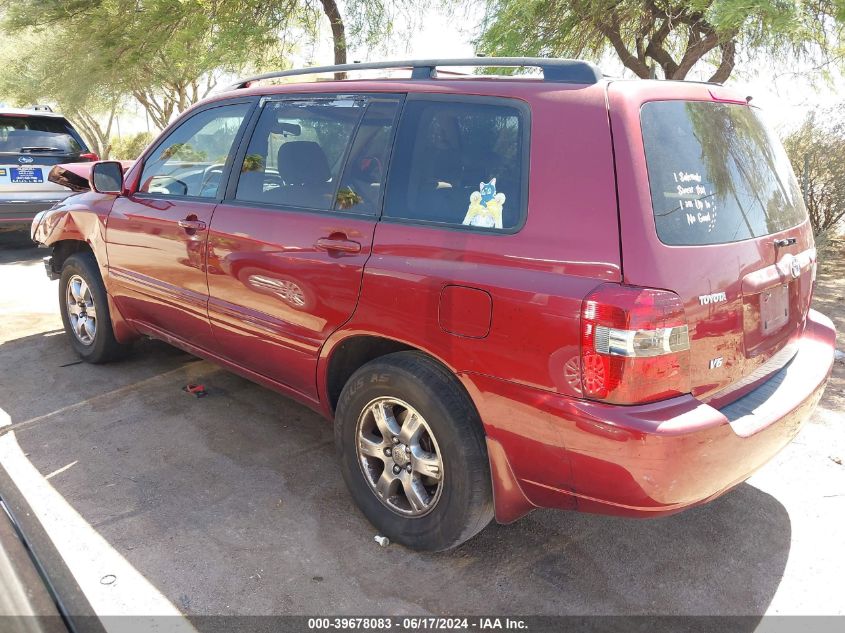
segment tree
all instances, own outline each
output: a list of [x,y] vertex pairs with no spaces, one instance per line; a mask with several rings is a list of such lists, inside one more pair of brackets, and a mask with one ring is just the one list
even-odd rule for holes
[[[349,0],[344,6],[353,13],[350,30],[336,0],[119,0],[40,0],[36,11],[31,4],[14,0],[0,0],[0,27],[13,43],[25,34],[41,38],[36,54],[48,60],[61,60],[61,81],[89,90],[134,98],[143,106],[150,120],[161,129],[190,105],[210,94],[222,76],[270,67],[284,67],[285,56],[306,36],[318,37],[320,20],[327,19],[331,30],[335,64],[346,63],[350,35],[368,42],[389,31],[393,20],[386,0]],[[52,83],[55,91],[42,93],[61,101],[65,87]],[[14,80],[14,65],[0,68],[0,73]]]
[[844,102],[840,107],[810,113],[798,128],[786,136],[784,144],[802,188],[811,223],[815,234],[820,235],[841,228],[845,215],[845,134],[845,116],[843,111]]
[[53,70],[61,80],[95,92],[101,91],[134,97],[145,109],[153,123],[160,128],[167,126],[174,116],[212,91],[220,74],[239,71],[246,66],[260,65],[271,58],[280,64],[279,38],[264,26],[271,21],[279,22],[277,11],[287,20],[292,13],[285,13],[286,7],[296,8],[295,0],[276,2],[269,10],[266,2],[251,0],[147,0],[132,2],[121,0],[40,0],[37,12],[29,3],[7,2],[4,29],[14,39],[23,31],[42,37],[43,47],[37,50],[38,55],[63,65]]
[[112,140],[111,149],[111,153],[114,158],[120,160],[134,160],[138,158],[143,151],[155,138],[153,134],[149,132],[140,132],[135,134]]
[[753,54],[763,52],[776,58],[819,57],[841,54],[842,26],[845,22],[845,2],[838,0],[656,0],[493,0],[488,7],[478,44],[483,53],[501,55],[525,55],[599,58],[607,52],[613,51],[625,66],[640,78],[649,78],[660,68],[665,79],[684,79],[700,62],[709,62],[714,68],[708,81],[723,82],[729,78],[737,63],[739,52]]
[[22,106],[47,102],[59,109],[82,134],[90,148],[103,158],[108,158],[111,132],[123,99],[117,92],[97,87],[87,87],[80,82],[67,81],[53,58],[42,54],[44,47],[51,45],[47,38],[56,36],[55,29],[53,35],[37,35],[31,32],[19,32],[15,38],[6,40],[0,46],[0,96]]
[[[345,19],[336,0],[302,0],[305,13],[310,14],[314,30],[318,31],[316,22],[322,17],[328,20],[332,36],[334,64],[348,64],[348,47],[352,41],[365,43],[371,48],[376,47],[392,34],[395,15],[400,12],[410,24],[417,24],[419,16],[414,9],[421,10],[429,6],[432,0],[419,0],[415,3],[392,2],[388,0],[348,0],[343,3],[347,14]],[[346,78],[346,73],[335,73],[336,80]],[[319,7],[314,3],[319,1]]]

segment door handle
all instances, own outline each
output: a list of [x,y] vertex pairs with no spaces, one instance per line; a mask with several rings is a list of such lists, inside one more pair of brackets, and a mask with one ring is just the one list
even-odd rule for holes
[[316,241],[315,246],[318,250],[342,252],[347,253],[359,253],[362,248],[360,243],[343,238],[320,238]]
[[202,221],[188,218],[189,219],[179,220],[177,225],[187,230],[200,231],[205,230],[207,227],[206,223]]

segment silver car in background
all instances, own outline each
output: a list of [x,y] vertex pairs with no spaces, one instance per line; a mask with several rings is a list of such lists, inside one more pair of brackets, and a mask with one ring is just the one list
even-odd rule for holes
[[81,136],[65,118],[44,106],[33,109],[17,109],[0,107],[0,233],[28,228],[36,214],[51,207],[72,193],[70,189],[48,181],[47,177],[54,164],[96,161],[100,158],[89,150]]

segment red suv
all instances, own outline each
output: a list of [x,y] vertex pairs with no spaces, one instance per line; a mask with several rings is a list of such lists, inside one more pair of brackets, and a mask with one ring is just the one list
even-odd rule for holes
[[[55,168],[53,178],[92,186],[37,220],[35,240],[53,249],[46,271],[60,280],[60,305],[69,340],[83,358],[95,363],[115,358],[138,335],[160,338],[303,402],[334,422],[338,458],[351,493],[371,523],[392,540],[427,551],[453,547],[476,534],[493,518],[507,523],[540,506],[647,518],[672,513],[716,497],[744,480],[795,437],[820,397],[832,364],[835,332],[830,320],[810,309],[817,255],[802,198],[785,152],[747,99],[713,83],[607,80],[592,64],[564,59],[480,59],[368,64],[282,72],[254,78],[197,105],[174,122],[128,170],[109,162]],[[411,79],[346,80],[260,85],[274,77],[393,67],[411,67]],[[437,73],[437,66],[537,66],[544,75],[510,78]]]

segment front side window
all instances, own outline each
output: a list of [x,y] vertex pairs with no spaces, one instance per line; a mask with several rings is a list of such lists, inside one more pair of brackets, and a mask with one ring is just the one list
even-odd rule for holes
[[806,219],[806,210],[788,158],[780,142],[761,121],[756,109],[746,105],[699,101],[660,101],[645,103],[641,110],[641,122],[656,231],[661,241],[668,245],[700,245],[728,243],[775,233],[797,225]]
[[224,168],[239,130],[251,106],[248,102],[212,108],[193,115],[173,131],[168,136],[154,151],[145,162],[139,192],[178,196],[188,196],[206,198],[217,198],[221,184]]
[[525,114],[523,108],[492,101],[457,101],[420,99],[407,102],[400,122],[384,206],[384,217],[496,231],[514,229],[522,223],[526,197],[527,139]]
[[351,142],[367,105],[366,99],[353,97],[269,101],[265,105],[254,131],[241,167],[235,198],[240,201],[259,203],[275,206],[328,210],[334,209],[339,180]]

